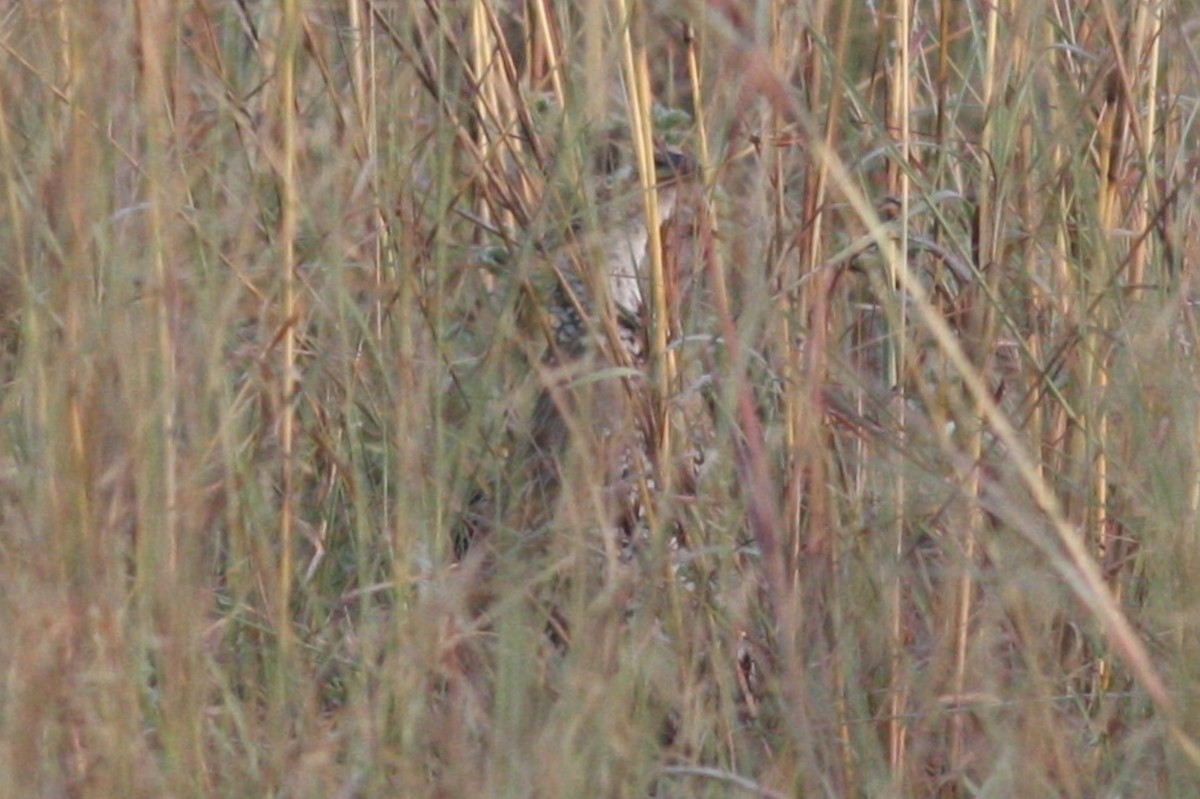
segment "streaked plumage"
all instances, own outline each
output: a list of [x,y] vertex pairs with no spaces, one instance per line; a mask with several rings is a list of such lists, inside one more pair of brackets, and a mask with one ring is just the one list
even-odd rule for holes
[[[612,223],[601,232],[605,239],[591,247],[565,245],[546,265],[555,275],[553,286],[546,294],[545,315],[550,342],[539,368],[543,385],[529,422],[527,446],[519,447],[512,464],[511,496],[501,498],[505,526],[518,531],[541,531],[561,513],[576,514],[578,519],[602,520],[607,530],[616,532],[621,551],[628,551],[644,524],[644,497],[655,488],[653,411],[647,374],[648,324],[645,295],[649,237],[640,202],[634,202],[624,222]],[[676,217],[679,190],[694,175],[694,163],[680,153],[664,152],[657,157],[659,214],[666,229]]]

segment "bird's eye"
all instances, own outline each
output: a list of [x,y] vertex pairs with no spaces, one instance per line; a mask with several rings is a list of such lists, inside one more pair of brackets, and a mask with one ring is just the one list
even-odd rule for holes
[[657,181],[666,181],[687,176],[695,172],[696,168],[695,161],[689,156],[681,151],[674,149],[662,149],[655,152],[655,164]]

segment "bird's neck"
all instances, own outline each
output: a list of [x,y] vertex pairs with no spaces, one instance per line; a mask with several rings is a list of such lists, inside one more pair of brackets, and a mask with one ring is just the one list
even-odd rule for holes
[[[644,304],[643,281],[650,238],[644,213],[639,209],[638,213],[620,229],[616,231],[607,255],[607,271],[610,295],[617,307],[631,314],[639,314]],[[660,221],[667,222],[674,213],[676,198],[674,189],[664,189],[658,191],[658,209]]]

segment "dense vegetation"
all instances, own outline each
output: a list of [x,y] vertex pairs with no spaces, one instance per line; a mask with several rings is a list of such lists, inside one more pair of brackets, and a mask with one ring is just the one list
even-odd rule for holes
[[[1106,0],[963,3],[539,0],[120,3],[15,1],[0,16],[0,419],[0,797],[250,797],[1195,796],[1200,789],[1200,546],[1200,364],[1197,360],[1194,122],[1200,85],[1196,4]],[[669,423],[687,392],[703,391],[705,464],[693,493],[648,486],[650,541],[632,562],[604,544],[602,502],[572,501],[536,530],[505,529],[475,561],[454,543],[519,470],[535,399],[546,382],[540,305],[554,279],[547,254],[570,234],[601,241],[620,223],[658,222],[638,191],[654,148],[669,145],[696,158],[689,237],[648,275],[652,411]],[[578,435],[567,481],[587,488],[590,456]],[[654,443],[672,458],[693,430]]]

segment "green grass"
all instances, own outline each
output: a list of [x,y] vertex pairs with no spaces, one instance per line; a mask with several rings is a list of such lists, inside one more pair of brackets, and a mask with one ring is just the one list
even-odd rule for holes
[[[0,20],[0,571],[0,796],[250,797],[1194,796],[1200,787],[1196,691],[1200,610],[1200,378],[1194,298],[1195,3],[1166,3],[1159,18],[1133,1],[919,4],[912,19],[897,4],[600,2],[322,3],[93,4],[13,3]],[[694,499],[657,498],[653,541],[631,566],[604,548],[595,452],[576,442],[567,459],[565,505],[538,529],[508,529],[503,504],[519,482],[533,404],[546,379],[538,303],[553,282],[547,251],[573,235],[596,249],[615,219],[639,219],[636,167],[655,141],[682,146],[705,167],[692,204],[696,229],[652,282],[681,304],[652,304],[655,412],[673,414],[697,378],[706,381],[708,464]],[[495,516],[488,553],[455,564],[453,536],[479,507]],[[665,544],[677,524],[690,544],[681,556]],[[626,169],[624,183],[601,168],[614,152]]]

